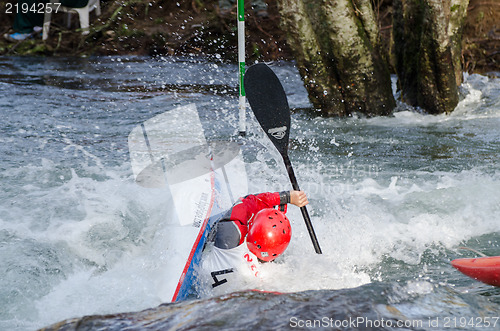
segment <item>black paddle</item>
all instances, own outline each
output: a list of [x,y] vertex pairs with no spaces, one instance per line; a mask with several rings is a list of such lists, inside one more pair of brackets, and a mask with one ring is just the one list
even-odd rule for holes
[[[278,78],[272,70],[265,64],[261,64],[252,65],[246,72],[244,76],[244,86],[247,99],[258,121],[283,158],[292,186],[294,190],[300,190],[288,154],[288,150],[290,126],[290,111],[286,95],[282,86]],[[322,254],[319,244],[317,240],[306,206],[300,208],[308,231],[312,241],[316,253]]]

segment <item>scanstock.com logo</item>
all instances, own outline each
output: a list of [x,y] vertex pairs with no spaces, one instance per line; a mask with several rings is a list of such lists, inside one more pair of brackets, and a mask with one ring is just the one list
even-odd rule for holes
[[285,136],[287,129],[287,127],[285,126],[281,126],[283,127],[272,128],[268,130],[268,133],[277,139],[281,139]]

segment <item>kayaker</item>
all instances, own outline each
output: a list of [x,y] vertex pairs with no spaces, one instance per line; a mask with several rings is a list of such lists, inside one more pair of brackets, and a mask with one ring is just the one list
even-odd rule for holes
[[288,203],[301,207],[308,204],[307,195],[302,191],[284,191],[286,192],[266,193],[245,196],[239,199],[217,224],[209,240],[213,241],[213,247],[208,248],[204,253],[202,265],[202,270],[210,272],[213,288],[226,284],[236,271],[241,274],[249,274],[258,277],[258,263],[273,261],[286,250],[291,238],[291,226],[286,214]]

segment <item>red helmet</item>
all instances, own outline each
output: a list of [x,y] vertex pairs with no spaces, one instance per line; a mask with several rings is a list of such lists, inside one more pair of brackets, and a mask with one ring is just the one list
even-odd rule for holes
[[284,252],[290,242],[291,236],[291,228],[290,223],[285,214],[278,210],[271,208],[260,210],[249,223],[249,228],[247,236],[247,243],[249,250],[261,260],[266,261],[271,261]]

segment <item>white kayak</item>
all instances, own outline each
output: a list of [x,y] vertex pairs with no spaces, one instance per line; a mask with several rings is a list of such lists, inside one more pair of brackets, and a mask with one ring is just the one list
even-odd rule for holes
[[155,188],[168,187],[169,196],[165,197],[175,210],[174,218],[165,222],[167,238],[163,248],[167,257],[166,266],[162,273],[162,279],[159,293],[161,300],[172,302],[185,299],[192,293],[192,289],[196,282],[195,270],[200,263],[202,252],[211,229],[238,197],[246,195],[248,189],[244,164],[238,144],[227,142],[207,143],[195,104],[189,104],[156,116],[133,129],[128,138],[131,162],[136,182],[143,187]]

